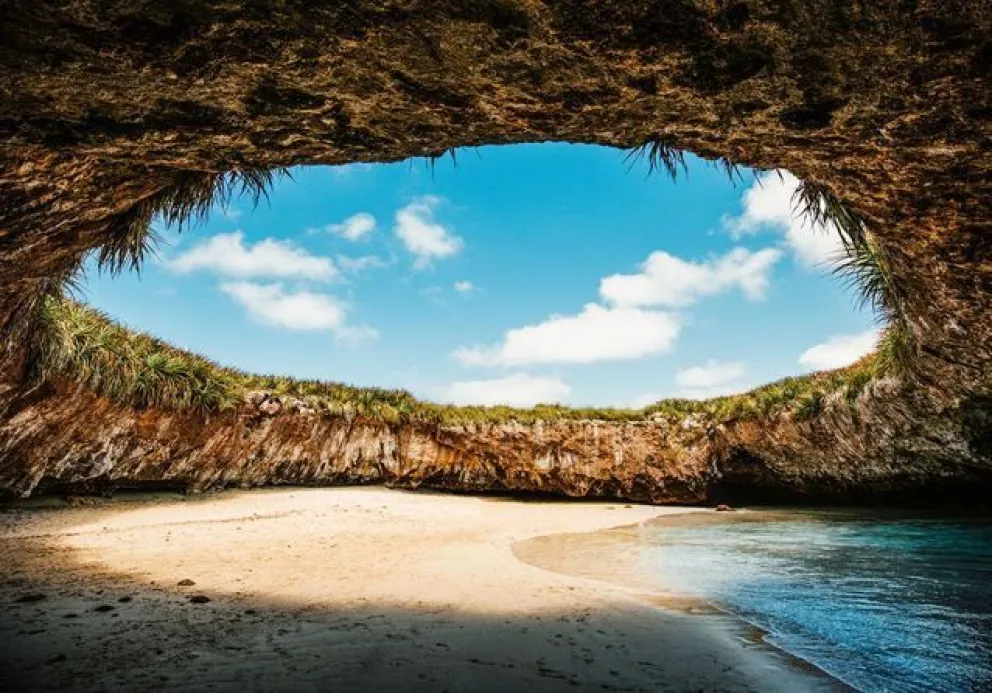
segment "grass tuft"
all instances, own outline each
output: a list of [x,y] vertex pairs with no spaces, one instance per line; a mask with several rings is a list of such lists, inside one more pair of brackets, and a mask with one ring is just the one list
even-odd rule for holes
[[676,146],[672,140],[658,137],[647,141],[629,151],[624,161],[629,162],[631,167],[642,159],[646,159],[649,167],[648,176],[664,169],[673,181],[677,180],[679,169],[681,169],[683,174],[687,174],[688,170],[684,152]]
[[846,249],[850,250],[860,248],[868,244],[868,235],[865,221],[862,215],[848,205],[824,184],[809,180],[805,180],[800,183],[793,195],[792,201],[794,210],[806,218],[814,227],[818,226],[829,231],[832,226],[837,230]]
[[711,165],[720,170],[726,175],[732,185],[736,188],[738,182],[745,183],[745,177],[741,167],[726,157],[721,157],[714,160],[710,161]]
[[41,328],[35,331],[31,363],[34,377],[44,380],[57,376],[68,376],[118,403],[139,408],[223,410],[235,406],[237,399],[229,373],[202,357],[176,349],[150,336],[130,330],[114,323],[97,311],[69,299],[48,297],[41,310]]
[[694,414],[707,426],[734,420],[756,420],[792,411],[797,418],[811,418],[830,392],[842,392],[852,402],[870,379],[884,373],[887,351],[899,348],[894,343],[880,348],[880,356],[869,357],[846,369],[783,379],[744,393],[706,400],[666,399],[640,409],[606,408],[575,408],[557,404],[543,404],[524,409],[505,406],[454,406],[420,401],[406,390],[357,387],[339,383],[297,379],[276,375],[256,375],[220,366],[195,354],[175,348],[155,338],[114,323],[98,311],[68,298],[48,297],[40,313],[42,323],[31,344],[33,377],[42,381],[60,377],[74,380],[124,406],[213,412],[231,409],[244,402],[249,391],[263,391],[282,398],[294,398],[299,405],[328,416],[363,417],[392,425],[411,422],[438,426],[567,420],[592,420],[618,422],[667,421],[673,425]]
[[165,223],[181,229],[190,225],[204,222],[214,205],[227,206],[234,196],[248,196],[256,206],[268,193],[278,178],[290,175],[286,169],[245,169],[223,172],[177,171],[168,185],[143,199],[126,211],[114,217],[107,227],[107,239],[97,251],[98,267],[115,275],[127,270],[139,271],[144,262],[154,251],[159,239],[151,224],[158,215]]
[[837,261],[831,271],[834,275],[839,277],[854,294],[859,308],[869,308],[886,324],[899,324],[904,320],[900,309],[904,298],[904,293],[882,255],[870,238],[866,237],[862,243],[848,248],[844,257]]
[[446,155],[450,157],[454,168],[458,168],[456,148],[452,147],[436,153],[429,154],[424,157],[425,161],[425,165],[430,172],[432,180],[435,178],[437,163],[443,159]]

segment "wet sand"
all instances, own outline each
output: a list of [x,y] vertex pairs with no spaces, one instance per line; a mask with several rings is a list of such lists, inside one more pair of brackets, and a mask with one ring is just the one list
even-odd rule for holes
[[541,502],[350,488],[346,489],[290,489],[227,493],[200,499],[123,500],[87,507],[51,510],[14,506],[0,514],[0,690],[199,690],[560,691],[792,691],[837,689],[838,683],[755,641],[746,629],[725,615],[664,609],[635,593],[591,578],[545,570],[518,559],[513,548],[541,535],[595,531],[685,510],[609,503]]

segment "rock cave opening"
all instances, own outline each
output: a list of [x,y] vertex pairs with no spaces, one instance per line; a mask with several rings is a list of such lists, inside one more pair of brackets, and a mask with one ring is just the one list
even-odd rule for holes
[[[276,176],[266,192],[220,189],[203,214],[182,224],[159,214],[151,224],[140,268],[109,265],[99,250],[91,253],[67,293],[117,322],[232,369],[289,378],[411,392],[419,400],[450,404],[530,408],[538,404],[636,411],[664,399],[704,400],[748,391],[794,375],[846,367],[872,351],[884,328],[883,306],[860,302],[851,268],[852,247],[832,220],[811,216],[803,206],[803,184],[787,172],[730,168],[675,151],[667,164],[650,153],[578,145],[543,144],[463,150],[446,157],[393,163],[294,168]],[[164,369],[145,378],[168,392],[167,358],[144,354]],[[177,395],[143,393],[149,405]],[[96,331],[103,328],[79,314],[76,323]],[[76,358],[65,352],[56,359],[67,368]],[[95,355],[99,344],[76,347]],[[176,361],[174,379],[187,376]],[[137,377],[131,388],[151,386]]]
[[[550,490],[570,496],[611,495],[661,502],[700,502],[737,450],[745,450],[786,488],[921,488],[940,479],[987,488],[990,338],[989,187],[987,44],[990,17],[980,3],[923,3],[909,13],[894,5],[737,3],[730,9],[707,3],[611,3],[593,13],[579,3],[497,3],[485,11],[442,2],[425,9],[288,4],[280,16],[197,1],[153,14],[117,5],[78,13],[51,5],[12,4],[2,32],[0,223],[0,394],[0,486],[9,495],[28,495],[41,479],[75,482],[178,480],[192,488],[273,483],[336,483],[377,480],[411,486],[427,478],[475,491],[497,482],[517,490]],[[207,209],[218,187],[246,184],[254,192],[268,187],[270,172],[298,165],[358,165],[444,155],[463,147],[541,142],[580,143],[635,151],[661,171],[681,168],[680,151],[757,169],[793,171],[814,211],[839,224],[856,253],[848,267],[893,328],[880,363],[842,379],[786,379],[719,406],[665,405],[632,417],[608,409],[576,410],[548,407],[497,418],[423,403],[400,391],[293,385],[277,378],[260,381],[177,352],[155,339],[122,332],[80,309],[47,301],[94,248],[108,266],[127,267],[140,256],[149,222],[161,210],[177,220]],[[128,346],[142,366],[114,369],[73,357],[72,340],[86,334]],[[471,361],[508,359],[497,335],[462,352]],[[230,283],[230,293],[279,305],[279,291]],[[375,326],[344,322],[341,338],[360,340]],[[54,321],[70,328],[47,340],[37,328]],[[325,305],[328,325],[343,308]]]

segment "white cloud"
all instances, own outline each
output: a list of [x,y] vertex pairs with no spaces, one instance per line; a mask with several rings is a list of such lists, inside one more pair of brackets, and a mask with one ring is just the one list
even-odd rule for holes
[[762,174],[742,196],[743,212],[737,216],[724,216],[723,226],[736,238],[769,230],[782,233],[786,244],[803,265],[816,266],[843,256],[843,246],[839,233],[834,225],[811,225],[803,215],[794,207],[793,196],[801,181],[787,171]]
[[221,285],[220,289],[246,309],[251,317],[262,324],[296,330],[325,330],[334,332],[337,337],[346,343],[353,344],[377,337],[373,328],[366,326],[351,326],[346,324],[347,306],[332,295],[307,291],[287,292],[280,283],[262,284],[247,282],[229,282]]
[[455,404],[472,405],[494,405],[503,404],[518,407],[529,407],[539,403],[552,403],[560,401],[570,393],[570,387],[557,377],[532,376],[524,373],[518,373],[503,378],[454,382],[447,386],[441,394],[441,399]]
[[373,215],[365,212],[360,212],[349,217],[339,224],[332,224],[325,227],[326,230],[334,234],[351,241],[357,241],[369,235],[376,227],[376,221]]
[[879,329],[870,329],[860,333],[844,335],[835,335],[828,338],[826,342],[813,346],[802,353],[799,358],[799,364],[811,370],[824,370],[840,368],[851,364],[874,349],[879,337]]
[[676,384],[683,388],[710,388],[728,384],[743,377],[747,371],[744,364],[739,362],[723,363],[710,359],[706,364],[679,370],[676,375]]
[[245,246],[243,232],[238,231],[228,234],[218,234],[165,263],[172,270],[183,273],[199,270],[211,271],[224,276],[244,279],[259,277],[288,277],[300,279],[327,280],[335,276],[338,272],[329,258],[316,256],[290,242],[267,238],[251,246]]
[[721,362],[710,360],[704,364],[681,369],[676,373],[675,382],[679,386],[675,394],[647,393],[634,398],[630,406],[636,409],[641,409],[667,397],[675,397],[691,399],[705,399],[745,391],[750,387],[745,378],[747,371],[745,364],[738,362]]
[[677,372],[675,378],[678,389],[675,394],[676,397],[700,400],[742,392],[751,387],[745,379],[747,370],[743,363],[736,362],[724,363],[709,359],[705,364],[682,369]]
[[708,360],[705,364],[682,369],[677,372],[675,380],[679,388],[676,396],[692,399],[703,399],[740,392],[748,388],[744,380],[747,370],[745,364],[738,362],[720,362],[713,360]]
[[370,269],[379,269],[388,267],[394,264],[395,260],[387,260],[375,255],[367,255],[355,257],[338,254],[335,259],[336,263],[342,270],[353,273],[358,273]]
[[308,291],[286,292],[281,284],[259,284],[248,282],[229,282],[221,285],[221,290],[247,309],[250,315],[259,322],[270,325],[302,330],[333,330],[343,326],[346,318],[346,308],[339,300],[329,294],[313,293]]
[[434,196],[424,196],[416,199],[396,212],[394,231],[409,252],[415,256],[414,267],[420,269],[429,266],[432,260],[448,257],[457,254],[463,247],[463,240],[433,219],[433,211],[441,199]]
[[501,344],[488,347],[459,348],[452,355],[465,365],[493,365],[510,366],[547,363],[590,363],[594,361],[638,358],[668,350],[677,338],[681,325],[677,316],[670,313],[623,307],[608,308],[595,304],[587,304],[579,314],[570,316],[554,315],[540,323],[507,331]]
[[698,262],[686,261],[663,251],[653,252],[641,266],[639,273],[628,275],[617,274],[606,277],[600,282],[600,294],[607,301],[619,306],[665,306],[678,307],[690,305],[701,298],[738,288],[751,300],[760,300],[765,296],[770,282],[771,269],[782,256],[781,251],[770,247],[753,253],[740,246],[721,256]]
[[453,286],[456,291],[462,294],[466,295],[471,293],[475,288],[472,282],[468,281],[456,281]]

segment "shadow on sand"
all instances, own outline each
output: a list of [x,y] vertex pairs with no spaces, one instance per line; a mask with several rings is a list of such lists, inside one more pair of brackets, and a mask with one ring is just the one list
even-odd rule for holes
[[[80,554],[49,534],[14,531],[24,525],[14,516],[0,533],[4,561],[0,586],[0,691],[206,690],[485,691],[838,690],[841,686],[821,673],[796,666],[795,662],[757,642],[727,617],[717,614],[689,615],[633,602],[616,609],[577,600],[574,609],[553,608],[541,613],[480,614],[458,608],[456,595],[452,607],[398,605],[368,601],[341,607],[260,597],[237,592],[202,591],[198,585],[157,584],[147,576],[106,572],[106,567],[84,563]],[[218,552],[217,562],[232,558]]]

